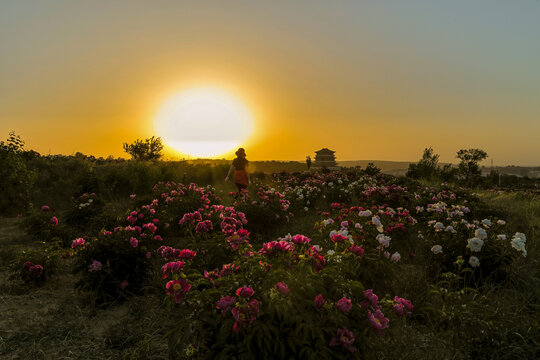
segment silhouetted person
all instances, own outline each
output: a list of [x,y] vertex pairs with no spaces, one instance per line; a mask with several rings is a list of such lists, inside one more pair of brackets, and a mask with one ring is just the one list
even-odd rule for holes
[[242,190],[247,188],[250,183],[250,178],[248,172],[247,173],[248,162],[244,148],[239,148],[235,153],[236,157],[233,161],[226,177],[224,181],[228,181],[232,171],[234,170],[234,181],[238,191],[235,198],[237,198]]
[[306,158],[306,163],[308,170],[310,169],[312,161],[311,160],[310,156],[308,155]]

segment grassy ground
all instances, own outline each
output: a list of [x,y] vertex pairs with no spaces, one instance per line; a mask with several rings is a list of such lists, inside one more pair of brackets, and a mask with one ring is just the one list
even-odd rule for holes
[[[12,276],[10,265],[22,250],[41,246],[23,233],[16,218],[1,218],[0,223],[0,359],[164,359],[168,357],[167,344],[162,338],[170,325],[166,310],[161,306],[164,294],[161,288],[148,287],[146,296],[135,297],[104,309],[96,308],[88,297],[74,291],[75,278],[71,273],[71,259],[62,260],[58,275],[40,287],[27,286]],[[491,284],[483,291],[484,300],[477,299],[478,305],[456,313],[456,323],[432,321],[426,305],[430,300],[426,287],[423,269],[413,266],[404,270],[399,280],[404,294],[415,294],[420,301],[417,308],[418,315],[403,331],[391,333],[374,344],[373,358],[384,359],[534,359],[540,347],[540,263],[539,259],[540,199],[518,194],[500,194],[482,193],[481,198],[490,207],[505,214],[511,231],[519,231],[527,234],[528,261],[516,262],[506,283]],[[313,225],[314,218],[299,218],[289,225],[286,232],[308,233]],[[462,339],[456,329],[461,327],[465,335]],[[160,283],[157,273],[155,284]]]

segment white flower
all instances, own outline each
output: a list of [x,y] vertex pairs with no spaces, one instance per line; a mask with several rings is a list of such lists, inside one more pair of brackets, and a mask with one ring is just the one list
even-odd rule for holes
[[333,250],[328,250],[327,252],[327,256],[328,254],[330,256],[335,254],[335,251]]
[[436,222],[434,226],[435,229],[439,231],[440,230],[444,229],[444,225],[440,222]]
[[400,260],[400,256],[399,252],[395,252],[391,257],[391,261],[392,260],[396,262]]
[[469,264],[473,267],[477,267],[481,264],[480,263],[479,259],[475,256],[471,256],[469,260]]
[[379,217],[378,216],[374,216],[372,219],[373,224],[376,226],[377,230],[381,233],[383,232],[384,228],[381,222]]
[[456,233],[456,230],[452,227],[454,226],[449,226],[451,225],[447,226],[445,229],[445,232],[449,232]]
[[319,245],[313,245],[312,247],[319,252],[323,251],[322,250],[322,247]]
[[497,224],[500,225],[505,225],[506,223],[506,221],[501,219],[499,219],[498,221],[497,219]]
[[484,243],[484,241],[476,237],[467,240],[468,242],[467,248],[474,252],[480,252],[482,247]]
[[364,217],[368,217],[372,216],[372,212],[370,210],[366,210],[364,211],[360,211],[358,214],[359,216]]
[[308,207],[304,207],[304,210],[307,211],[310,209]]
[[383,234],[378,234],[380,235],[377,235],[376,239],[379,243],[381,245],[385,247],[389,247],[391,239],[392,238]]
[[526,240],[526,235],[522,233],[516,232],[513,237],[511,241],[511,244],[513,248],[521,252],[524,257],[528,256],[527,255],[527,251],[525,246]]
[[506,238],[507,238],[505,234],[499,234],[498,236],[497,234],[497,239],[502,240],[506,240]]
[[492,224],[492,222],[488,219],[483,219],[482,222],[483,225],[487,228],[491,226]]
[[438,254],[442,253],[442,246],[438,245],[434,245],[431,249],[432,253],[434,254]]
[[362,229],[362,225],[358,223],[356,223],[355,226],[356,229]]
[[480,239],[483,240],[487,238],[487,234],[485,230],[481,228],[479,228],[475,230],[475,237]]

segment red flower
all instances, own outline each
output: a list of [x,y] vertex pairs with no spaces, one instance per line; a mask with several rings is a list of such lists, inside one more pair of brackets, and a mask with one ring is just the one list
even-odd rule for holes
[[338,300],[335,304],[336,308],[341,311],[341,312],[346,313],[350,312],[352,308],[352,304],[350,300],[344,297],[342,299]]
[[321,295],[323,294],[319,294],[315,297],[314,302],[315,307],[319,310],[322,309],[322,308],[326,302],[326,299]]
[[236,292],[236,295],[239,296],[246,298],[246,299],[251,297],[254,293],[254,291],[252,288],[244,286],[245,287],[238,288]]

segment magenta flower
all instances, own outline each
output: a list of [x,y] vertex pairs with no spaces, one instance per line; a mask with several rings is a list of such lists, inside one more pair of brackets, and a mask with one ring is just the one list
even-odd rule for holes
[[350,312],[352,308],[352,304],[351,300],[347,299],[348,298],[343,297],[335,303],[336,308],[342,312],[344,313],[348,313]]
[[41,211],[46,212],[48,212],[50,209],[50,207],[46,205],[44,205],[41,207]]
[[379,309],[380,305],[379,307],[378,296],[374,294],[372,289],[368,289],[363,292],[363,293],[366,299],[366,300],[361,303],[361,306],[366,307],[372,306],[371,307],[376,310]]
[[189,249],[184,249],[180,251],[178,255],[178,258],[182,259],[189,260],[193,259],[196,255],[197,254],[196,251],[193,251]]
[[169,262],[162,266],[162,278],[164,279],[168,277],[171,273],[179,271],[182,269],[185,263],[184,261],[177,261],[175,262]]
[[132,237],[129,240],[130,245],[135,248],[138,247],[138,240],[136,238]]
[[401,317],[405,314],[406,315],[412,315],[412,311],[414,307],[411,301],[403,298],[400,298],[396,296],[394,300],[396,303],[393,308],[396,314],[400,317]]
[[322,309],[325,303],[326,303],[326,299],[321,295],[323,294],[319,294],[315,297],[314,302],[315,307],[319,310]]
[[42,275],[43,271],[43,266],[39,265],[32,265],[34,266],[30,266],[29,271],[30,275],[35,278],[39,278]]
[[349,249],[352,253],[359,257],[363,256],[364,250],[362,247],[356,245],[352,245]]
[[284,253],[291,252],[293,251],[293,247],[291,243],[286,241],[273,241],[265,243],[264,243],[262,248],[259,250],[259,254],[264,255],[271,255],[277,253]]
[[389,319],[384,317],[384,315],[380,310],[376,310],[374,314],[372,312],[368,310],[368,314],[367,319],[369,325],[374,328],[376,332],[380,335],[384,335],[382,331],[383,329],[388,328],[389,324]]
[[31,263],[33,262],[27,261],[23,264],[23,269],[27,271],[29,271],[29,269],[35,264]]
[[71,247],[74,249],[85,244],[85,240],[82,238],[78,238],[72,241]]
[[251,297],[254,293],[254,291],[252,288],[244,286],[245,287],[238,288],[236,292],[236,295],[239,296],[246,298],[246,299]]
[[55,226],[58,225],[58,219],[56,217],[52,217],[50,220],[51,225]]
[[199,222],[196,227],[195,230],[197,233],[206,233],[212,230],[213,230],[213,225],[211,221],[209,220],[205,220],[200,222]]
[[336,346],[341,345],[346,348],[346,349],[352,353],[356,352],[356,348],[351,345],[355,342],[354,333],[346,328],[342,328],[344,329],[338,329],[337,332],[337,337],[331,339],[330,343],[328,344],[331,346]]
[[127,280],[122,281],[119,285],[120,289],[122,290],[126,289],[129,284]]
[[291,238],[293,243],[298,244],[309,244],[311,241],[312,240],[303,235],[298,234]]
[[216,308],[221,310],[222,315],[225,315],[228,311],[236,302],[236,298],[228,295],[224,297],[223,297],[219,300],[218,300],[216,304]]
[[282,294],[284,295],[288,295],[290,292],[290,290],[286,284],[281,282],[277,282],[274,287]]
[[256,318],[259,312],[259,305],[257,299],[252,299],[246,306],[242,307],[234,307],[231,311],[235,320],[235,324],[233,326],[233,332],[239,332],[243,324],[249,324],[253,322]]
[[178,303],[184,298],[186,293],[191,289],[191,284],[190,284],[184,279],[180,279],[178,280],[170,280],[166,285],[166,291],[167,295],[171,295],[172,294],[176,303]]
[[340,234],[334,234],[331,238],[332,241],[336,243],[340,243],[344,242],[348,240],[344,235]]
[[95,259],[91,265],[89,265],[88,270],[89,272],[100,271],[102,268],[102,263],[96,260]]

